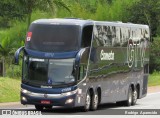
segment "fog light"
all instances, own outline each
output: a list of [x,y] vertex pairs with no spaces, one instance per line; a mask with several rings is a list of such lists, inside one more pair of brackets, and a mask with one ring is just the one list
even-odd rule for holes
[[70,99],[66,100],[65,104],[68,104],[73,102],[73,99]]
[[27,101],[26,97],[22,97],[23,102],[24,101]]

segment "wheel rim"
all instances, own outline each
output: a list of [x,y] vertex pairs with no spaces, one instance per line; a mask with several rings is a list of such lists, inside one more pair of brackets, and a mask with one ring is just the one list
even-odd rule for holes
[[86,99],[86,109],[88,110],[90,106],[90,96],[91,95],[87,94]]
[[95,94],[94,99],[94,108],[97,108],[98,104],[98,96],[99,95]]
[[133,96],[133,102],[135,103],[137,100],[137,91],[134,91]]

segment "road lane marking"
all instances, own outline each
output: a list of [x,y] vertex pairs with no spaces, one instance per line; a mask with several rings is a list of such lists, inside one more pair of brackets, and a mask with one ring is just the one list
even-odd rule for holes
[[24,108],[15,108],[18,109],[26,109],[26,110],[30,109],[34,110],[32,109],[36,110],[35,107],[28,107]]
[[71,118],[76,116],[77,117],[81,117],[85,115],[71,115],[67,114],[67,115],[63,117]]

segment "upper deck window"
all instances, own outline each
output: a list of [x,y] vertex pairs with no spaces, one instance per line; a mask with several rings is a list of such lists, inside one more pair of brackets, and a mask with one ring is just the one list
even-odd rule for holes
[[48,52],[61,52],[74,51],[78,50],[79,44],[78,46],[78,41],[80,36],[78,35],[80,34],[79,31],[80,30],[79,26],[75,25],[65,25],[47,24],[32,24],[29,29],[29,31],[27,35],[26,44],[26,48],[39,51]]

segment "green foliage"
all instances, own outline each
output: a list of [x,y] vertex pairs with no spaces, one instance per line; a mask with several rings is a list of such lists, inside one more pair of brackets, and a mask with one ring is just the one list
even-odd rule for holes
[[[57,16],[60,17],[74,17],[86,19],[91,19],[96,20],[107,21],[105,20],[112,21],[121,21],[128,22],[128,19],[130,14],[128,10],[135,2],[140,1],[138,0],[104,0],[78,0],[76,2],[72,2],[69,7],[71,11],[72,14],[69,14],[65,12],[62,10],[58,11]],[[72,1],[70,0],[66,0],[66,4],[70,3]]]
[[16,22],[13,27],[6,30],[4,31],[6,32],[1,33],[0,36],[0,42],[2,46],[2,48],[0,50],[0,55],[4,56],[4,57],[11,54],[12,53],[13,53],[12,51],[17,49],[19,47],[24,44],[25,35],[27,30],[26,31],[26,26],[25,24],[20,22]]
[[11,64],[13,65],[9,65],[6,71],[6,73],[7,77],[12,78],[20,78],[22,74],[22,64],[18,65],[20,66],[15,65]]
[[59,7],[61,7],[69,11],[70,11],[70,10],[66,4],[61,0],[19,0],[16,2],[20,5],[18,6],[22,6],[24,10],[27,15],[27,24],[28,28],[31,22],[31,16],[34,10],[46,11],[50,10],[54,17],[54,14],[56,14],[58,6]]
[[17,0],[0,0],[0,26],[3,27],[9,27],[11,26],[11,22],[13,19],[24,20],[25,16],[25,12],[22,7],[23,6],[17,5]]
[[[97,20],[101,20],[102,21],[110,18],[109,17],[108,15],[110,14],[108,14],[109,12],[109,8],[108,4],[104,5],[100,3],[98,3],[96,11],[94,14],[95,15],[92,15],[91,19]],[[104,8],[104,6],[105,6],[105,7]]]
[[[83,9],[83,7],[79,4],[77,3],[72,6],[71,7],[72,13],[72,17],[78,18],[82,18],[87,19],[90,17],[90,14],[86,12],[89,12],[85,9]],[[73,8],[74,10],[75,11],[72,10]]]
[[24,45],[25,35],[27,30],[26,29],[26,24],[24,23],[19,22],[15,22],[15,23],[12,28],[7,29],[2,33],[0,33],[0,42],[1,46],[0,51],[0,58],[1,60],[1,56],[4,61],[3,60],[4,66],[4,71],[3,76],[7,75],[6,74],[6,69],[7,69],[9,68],[13,61],[14,54],[17,49],[18,48],[23,45]]
[[134,23],[144,24],[148,24],[150,27],[152,32],[151,32],[154,37],[157,35],[158,28],[160,25],[160,19],[159,21],[160,15],[160,4],[159,0],[139,0],[138,2],[134,4],[129,8],[130,14],[130,18],[128,20]]
[[154,71],[153,73],[149,75],[148,84],[148,86],[159,86],[160,84],[160,72]]
[[[37,10],[32,13],[31,22],[38,19],[42,19],[53,18],[52,13],[48,12],[44,12]],[[26,24],[26,23],[25,22],[25,24]]]
[[158,38],[154,38],[154,42],[151,44],[150,53],[150,73],[153,73],[155,71],[160,71],[160,37],[156,37]]

